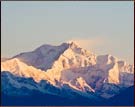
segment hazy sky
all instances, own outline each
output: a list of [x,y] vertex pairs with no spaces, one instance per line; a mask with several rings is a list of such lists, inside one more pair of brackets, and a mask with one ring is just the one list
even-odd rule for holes
[[1,36],[2,42],[1,40],[2,50],[2,57],[10,57],[15,55],[21,52],[33,50],[41,45],[46,44],[58,45],[64,42],[71,40],[75,40],[81,47],[89,50],[97,54],[106,54],[108,53],[113,55],[128,62],[133,63],[134,61],[134,29],[133,31],[134,25],[134,13],[133,9],[134,3],[133,1],[120,1],[122,2],[114,1],[108,1],[110,2],[102,1],[95,1],[97,2],[91,1],[50,1],[52,2],[46,1],[42,2],[34,1],[18,1],[20,2],[14,1],[2,1],[1,20],[2,32]]

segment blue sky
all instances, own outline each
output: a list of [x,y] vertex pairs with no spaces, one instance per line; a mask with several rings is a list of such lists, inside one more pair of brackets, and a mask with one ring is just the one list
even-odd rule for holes
[[134,9],[133,11],[134,1],[117,2],[119,1],[108,1],[110,2],[104,1],[66,1],[60,2],[62,1],[50,1],[52,2],[46,1],[42,2],[34,1],[2,1],[1,20],[2,31],[1,36],[2,41],[1,45],[2,57],[10,57],[15,55],[21,52],[33,50],[41,45],[46,44],[58,45],[62,43],[67,41],[72,40],[76,41],[80,46],[93,52],[97,54],[111,54],[130,63],[134,62],[134,32],[133,27],[134,29]]

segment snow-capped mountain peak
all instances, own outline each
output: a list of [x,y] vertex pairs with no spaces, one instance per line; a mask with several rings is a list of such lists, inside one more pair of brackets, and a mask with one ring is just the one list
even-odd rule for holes
[[[27,52],[19,54],[1,63],[1,68],[2,72],[7,71],[12,74],[18,77],[31,78],[37,83],[36,86],[31,86],[34,87],[41,87],[36,89],[44,92],[44,87],[42,87],[47,83],[42,84],[43,86],[41,86],[40,82],[43,81],[47,81],[50,85],[48,86],[58,87],[56,88],[63,89],[64,85],[66,84],[70,90],[74,91],[78,93],[78,91],[85,93],[85,95],[89,96],[92,92],[104,97],[105,98],[109,98],[117,93],[114,92],[121,89],[121,87],[128,87],[133,85],[134,83],[134,66],[126,63],[125,61],[122,61],[115,57],[109,54],[105,55],[96,55],[89,51],[82,48],[74,42],[70,42],[66,43],[62,43],[62,44],[58,46],[47,45],[47,44],[43,45],[36,49],[30,52]],[[11,79],[7,78],[10,80],[14,79],[14,81],[19,81],[14,78]],[[52,91],[54,90],[49,89],[52,93],[56,93]],[[18,84],[24,84],[20,82],[19,82]],[[11,81],[13,85],[14,85],[13,81]]]

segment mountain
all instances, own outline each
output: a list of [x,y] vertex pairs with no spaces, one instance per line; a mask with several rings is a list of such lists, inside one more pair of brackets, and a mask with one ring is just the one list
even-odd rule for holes
[[64,105],[69,106],[75,106],[79,105],[78,106],[82,105],[82,106],[86,105],[84,106],[93,105],[100,105],[102,102],[91,100],[87,99],[89,98],[82,97],[78,97],[74,99],[71,99],[57,96],[48,94],[43,94],[37,91],[32,91],[33,94],[30,96],[10,96],[3,94],[2,97],[3,98],[2,101],[2,105],[7,106],[40,106],[38,105],[43,106],[66,106]]
[[[134,86],[132,86],[122,91],[117,95],[116,95],[108,100],[104,102],[106,103],[105,104],[109,105],[122,106],[130,106],[128,105],[133,106],[134,106]],[[121,99],[123,100],[120,100]]]
[[[110,99],[99,101],[90,100],[84,97],[77,97],[76,99],[72,99],[71,101],[71,99],[57,96],[48,94],[43,94],[37,91],[32,91],[33,94],[30,96],[10,96],[3,94],[2,95],[2,102],[1,100],[2,105],[7,106],[40,106],[38,105],[43,106],[66,106],[64,105],[69,106],[90,106],[88,105],[95,106],[134,106],[134,87],[130,87],[125,90],[124,90],[119,94]],[[52,102],[53,100],[53,104]]]
[[117,95],[129,87],[134,85],[134,65],[127,64],[126,62],[119,59],[109,54],[105,55],[97,55],[89,51],[82,48],[72,41],[67,43],[63,43],[59,46],[53,46],[45,44],[36,49],[31,52],[27,52],[21,53],[11,58],[1,62],[2,92],[4,96],[3,98],[13,96],[17,98],[29,97],[33,96],[33,91],[40,94],[38,95],[46,95],[53,96],[60,98],[66,99],[68,101],[69,99],[73,101],[79,97],[81,99],[88,99],[93,101],[94,103],[87,103],[88,105],[95,104],[95,102],[101,102],[106,99],[109,99]]
[[7,60],[9,60],[9,58],[3,57],[1,57],[1,62],[3,62]]
[[52,65],[54,61],[58,59],[59,55],[60,55],[68,48],[68,44],[64,43],[63,44],[59,46],[43,45],[31,52],[28,52],[22,53],[13,57],[13,58],[17,58],[23,62],[30,66],[33,66],[37,68],[42,70],[46,70],[50,68],[51,68]]

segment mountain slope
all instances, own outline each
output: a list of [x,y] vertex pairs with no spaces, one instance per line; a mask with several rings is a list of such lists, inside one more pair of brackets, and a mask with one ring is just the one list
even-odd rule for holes
[[105,102],[105,105],[109,105],[122,106],[134,106],[134,86],[132,86],[120,92],[120,94],[116,95]]
[[63,53],[68,47],[68,44],[64,43],[59,46],[43,45],[31,52],[28,52],[22,53],[13,57],[13,58],[17,58],[28,65],[33,66],[39,69],[44,70],[51,68],[52,65],[54,61],[58,59],[59,55]]
[[33,91],[39,92],[39,93],[52,95],[63,98],[63,92],[64,94],[64,99],[68,98],[75,99],[79,96],[81,98],[92,99],[97,102],[102,100],[99,99],[108,99],[114,96],[119,94],[122,90],[131,86],[134,84],[134,66],[126,63],[125,61],[122,61],[115,57],[109,54],[105,55],[96,55],[91,52],[84,49],[72,42],[69,43],[64,43],[59,46],[43,45],[31,52],[22,53],[11,58],[1,63],[2,83],[2,93],[4,93],[4,96],[12,96],[17,95],[14,97],[22,97],[25,90],[27,96],[31,96]]
[[43,94],[36,91],[33,91],[33,95],[29,96],[25,97],[27,96],[8,96],[4,94],[2,96],[2,105],[5,106],[40,106],[38,105],[43,106],[66,106],[64,105],[69,106],[81,106],[82,104],[82,106],[86,105],[84,106],[93,105],[98,105],[102,104],[102,102],[94,100],[91,100],[87,98],[83,97],[78,97],[74,99],[65,98],[53,95],[47,94]]
[[[1,78],[2,82],[2,93],[4,96],[5,99],[5,96],[9,97],[10,99],[11,95],[14,99],[15,98],[18,96],[18,98],[21,98],[35,96],[35,93],[32,92],[40,93],[39,96],[39,97],[45,94],[46,95],[55,96],[59,98],[65,98],[63,99],[69,98],[67,99],[71,100],[79,98],[89,99],[89,100],[91,99],[95,101],[99,101],[103,99],[99,96],[93,93],[89,93],[89,96],[86,96],[85,93],[69,88],[71,87],[65,84],[62,88],[60,88],[56,87],[50,84],[48,81],[44,80],[43,80],[38,83],[33,80],[33,78],[27,78],[16,76],[11,73],[7,71],[3,71],[1,74],[2,80]],[[63,95],[64,92],[64,97]]]

